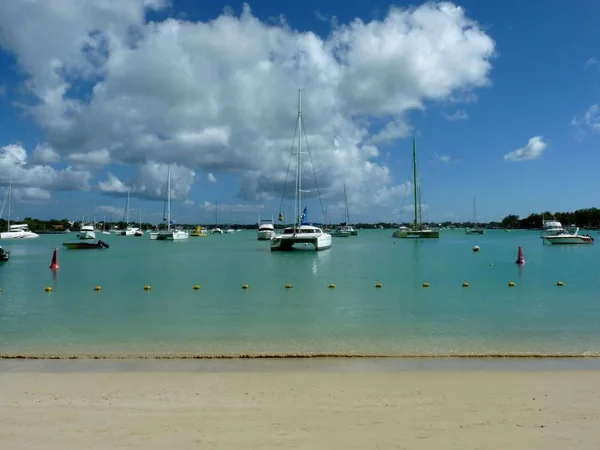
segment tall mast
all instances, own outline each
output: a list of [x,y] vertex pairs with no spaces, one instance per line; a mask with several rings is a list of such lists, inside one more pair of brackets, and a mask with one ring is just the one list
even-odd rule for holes
[[476,211],[476,201],[475,196],[473,200],[474,210],[474,224],[475,228],[477,228],[477,224]]
[[418,230],[418,210],[419,210],[417,194],[418,190],[417,183],[417,176],[416,153],[416,143],[413,137],[413,161],[414,193],[414,231]]
[[170,231],[171,227],[170,228],[171,222],[171,199],[170,201],[171,193],[171,167],[169,166],[168,170],[167,191],[167,231]]
[[300,89],[298,92],[298,109],[297,126],[299,141],[297,155],[296,180],[296,185],[297,191],[296,195],[295,206],[297,218],[297,223],[298,229],[301,225],[302,221],[301,201],[302,201],[301,191],[302,185],[302,167],[301,163],[302,141],[302,92]]
[[7,223],[8,227],[7,231],[10,231],[10,225],[11,211],[11,207],[12,187],[12,179],[10,176],[9,180],[8,197],[8,208]]
[[345,217],[346,225],[349,225],[349,215],[347,199],[346,190],[346,186],[344,183],[344,190],[345,208]]
[[124,213],[124,216],[123,220],[127,225],[128,223],[129,212],[130,204],[130,190],[128,190],[126,206]]

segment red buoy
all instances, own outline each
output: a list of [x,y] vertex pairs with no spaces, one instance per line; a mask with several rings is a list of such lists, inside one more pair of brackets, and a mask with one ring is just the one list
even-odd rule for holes
[[525,262],[522,248],[520,245],[518,248],[518,257],[515,263],[521,265],[525,264]]
[[52,261],[50,267],[51,270],[58,270],[59,268],[57,257],[57,253],[58,249],[56,248],[55,247],[53,254]]

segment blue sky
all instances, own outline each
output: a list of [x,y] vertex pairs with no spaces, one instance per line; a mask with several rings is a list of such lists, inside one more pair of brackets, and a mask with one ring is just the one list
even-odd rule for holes
[[[76,4],[59,0],[44,2],[2,2],[0,8],[0,181],[5,187],[12,176],[15,196],[13,216],[121,218],[127,190],[131,190],[132,216],[158,222],[162,213],[167,164],[173,166],[173,213],[180,222],[212,223],[218,201],[220,222],[250,222],[279,213],[282,185],[294,129],[297,88],[305,89],[305,123],[330,221],[342,221],[343,185],[347,190],[352,221],[397,221],[410,219],[411,138],[416,136],[423,201],[428,220],[470,220],[473,197],[477,197],[479,220],[499,220],[511,212],[522,216],[546,210],[563,211],[595,206],[600,179],[597,174],[600,127],[600,59],[600,30],[595,24],[600,7],[596,2],[534,1],[465,1],[421,4],[378,2],[305,1],[301,4],[266,1],[249,2],[245,13],[243,2],[212,2],[208,7],[192,0],[118,2]],[[307,200],[310,220],[322,221],[317,201]],[[504,156],[530,145],[530,150],[511,159]],[[387,124],[394,132],[387,139],[381,131]]]

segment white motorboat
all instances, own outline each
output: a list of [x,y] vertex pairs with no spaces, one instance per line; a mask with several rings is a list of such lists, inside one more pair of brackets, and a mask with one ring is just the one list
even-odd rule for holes
[[573,225],[571,225],[565,229],[561,232],[557,232],[554,234],[547,234],[542,236],[543,242],[555,245],[574,244],[592,244],[595,239],[588,234],[579,235],[579,228]]
[[259,215],[259,224],[257,232],[257,240],[269,240],[275,236],[274,223],[273,218],[269,219],[261,220]]
[[[306,133],[303,126],[302,119],[302,101],[301,90],[298,91],[298,111],[296,129],[296,134],[298,137],[298,145],[296,153],[296,184],[295,203],[297,215],[295,224],[284,229],[282,234],[277,234],[271,238],[270,247],[272,251],[285,250],[290,250],[298,246],[307,247],[310,245],[317,251],[331,248],[332,242],[332,238],[331,234],[326,233],[319,227],[306,223],[307,215],[307,206],[302,211],[302,193],[308,191],[302,189],[302,136],[306,137]],[[283,216],[280,212],[279,219],[283,221]]]
[[560,221],[556,220],[553,216],[552,220],[546,220],[542,217],[542,226],[541,237],[548,236],[563,234],[565,231]]
[[96,235],[95,228],[93,223],[89,223],[87,225],[86,223],[82,221],[77,237],[81,240],[91,240],[96,239]]
[[210,229],[211,234],[223,234],[223,230],[217,227]]

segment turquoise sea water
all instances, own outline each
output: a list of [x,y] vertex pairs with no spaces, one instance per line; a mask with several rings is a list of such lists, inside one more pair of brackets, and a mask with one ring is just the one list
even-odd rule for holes
[[[409,356],[428,355],[600,355],[600,239],[592,246],[543,246],[537,231],[489,231],[483,236],[466,236],[463,231],[442,231],[439,240],[416,241],[391,239],[392,230],[360,230],[358,237],[334,238],[332,249],[326,251],[270,252],[268,242],[256,240],[255,231],[244,231],[231,235],[214,235],[177,242],[152,241],[147,237],[98,236],[112,246],[109,250],[64,250],[60,243],[75,239],[74,235],[47,235],[33,240],[0,242],[13,253],[10,261],[0,267],[0,355],[119,356],[301,355],[312,354]],[[55,275],[49,268],[54,247],[59,247],[59,270]],[[522,268],[514,263],[519,245],[523,246],[527,263]],[[472,252],[473,245],[480,245],[480,253]],[[54,288],[50,294],[44,291],[46,285]]]

